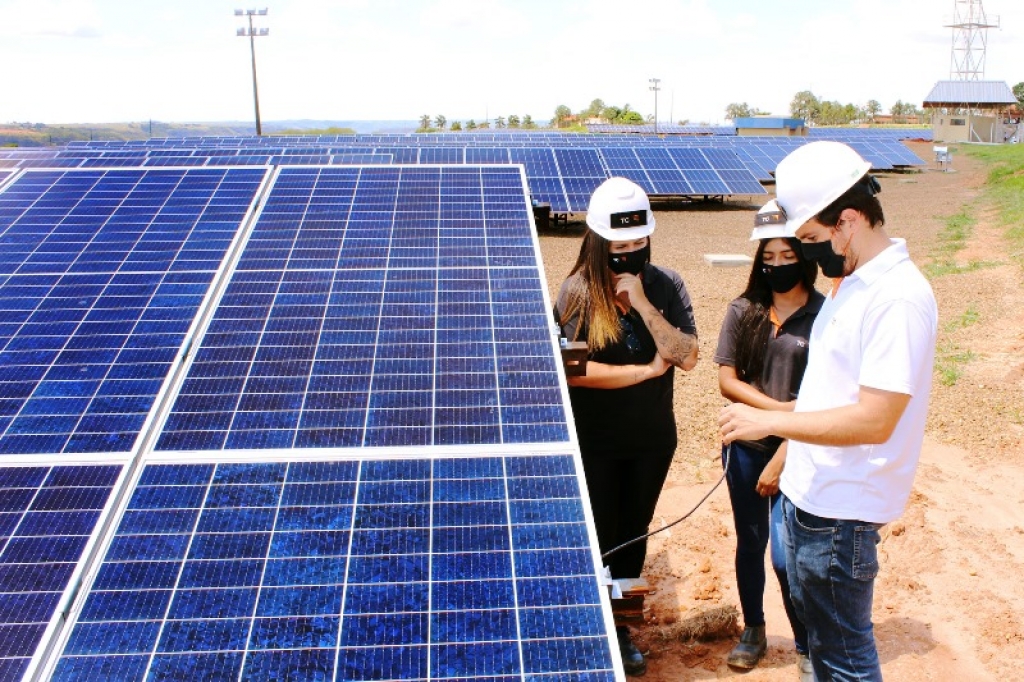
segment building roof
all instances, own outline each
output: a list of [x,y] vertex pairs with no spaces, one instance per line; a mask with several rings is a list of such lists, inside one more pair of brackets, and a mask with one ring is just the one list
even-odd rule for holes
[[805,125],[804,119],[798,118],[788,118],[764,116],[757,116],[753,117],[737,117],[733,122],[736,128],[753,129],[782,129],[799,128]]
[[1011,88],[1003,81],[938,81],[924,101],[922,106],[929,107],[962,106],[1004,105],[1016,104],[1017,100]]

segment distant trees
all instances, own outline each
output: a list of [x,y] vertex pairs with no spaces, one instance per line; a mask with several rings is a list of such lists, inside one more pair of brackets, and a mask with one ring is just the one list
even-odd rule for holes
[[456,121],[451,124],[450,130],[454,132],[457,132],[462,130],[462,124],[458,121]]
[[551,121],[551,125],[558,128],[566,127],[572,119],[572,111],[567,105],[558,105],[555,110],[555,116]]
[[500,129],[504,129],[506,126],[505,118],[502,116],[498,116],[495,120],[495,128]]
[[425,130],[429,128],[432,120],[432,116],[424,114],[420,118],[420,129]]
[[437,115],[434,120],[436,128],[440,130],[445,130],[447,123],[447,118],[443,115]]
[[740,103],[732,103],[727,106],[725,110],[726,118],[734,121],[738,118],[743,118],[755,116],[764,115],[768,113],[755,107],[751,107],[745,102]]
[[518,115],[512,114],[507,117],[507,124],[508,128],[519,128],[521,123]]
[[[806,90],[796,93],[790,105],[790,112],[792,116],[805,119],[810,125],[844,125],[860,121],[872,121],[883,109],[876,99],[869,100],[864,107],[832,101],[821,100],[810,91]],[[898,100],[890,110],[895,123],[905,123],[911,116],[920,116],[921,112],[915,105]]]
[[820,102],[816,96],[809,90],[797,92],[790,104],[790,112],[793,117],[802,118],[809,123],[814,123],[820,106]]
[[866,104],[864,109],[870,120],[873,122],[875,117],[880,113],[882,109],[880,104],[877,100],[871,99]]
[[530,129],[534,129],[538,127],[530,115],[526,113],[523,117],[521,124],[523,128]]
[[1019,106],[1024,107],[1024,82],[1020,82],[1013,86],[1012,91],[1017,100]]
[[466,126],[465,126],[467,130],[472,130],[477,129],[477,125],[475,121],[476,120],[470,119],[471,120],[467,121]]

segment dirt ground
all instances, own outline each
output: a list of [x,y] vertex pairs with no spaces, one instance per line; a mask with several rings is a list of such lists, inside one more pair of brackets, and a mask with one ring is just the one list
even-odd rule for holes
[[[978,219],[965,246],[954,258],[966,271],[932,277],[940,313],[937,363],[927,433],[912,497],[902,518],[884,527],[874,605],[875,632],[885,677],[890,680],[977,681],[1019,679],[1020,652],[1024,642],[1024,488],[1024,275],[1008,257],[1002,228],[980,194],[986,174],[981,164],[959,153],[951,173],[932,167],[920,172],[880,174],[888,234],[905,239],[919,267],[935,261],[946,219],[965,209]],[[682,639],[696,621],[719,620],[739,607],[733,566],[734,534],[727,491],[723,484],[690,519],[651,539],[645,576],[655,591],[645,602],[645,623],[636,629],[636,642],[649,653],[648,682],[700,680],[741,677],[752,682],[796,679],[794,643],[771,568],[765,599],[769,652],[758,668],[748,673],[733,672],[724,662],[736,635],[702,641]],[[701,361],[691,373],[677,373],[676,406],[680,444],[653,522],[657,528],[689,511],[722,475],[715,418],[723,401],[717,389],[717,366],[711,361],[727,303],[743,289],[750,267],[711,266],[704,254],[754,254],[749,237],[755,209],[770,197],[657,211],[652,260],[681,273],[693,300],[700,338]],[[552,297],[573,264],[585,225],[572,222],[540,232],[542,255]],[[922,159],[932,159],[931,143],[909,144]]]

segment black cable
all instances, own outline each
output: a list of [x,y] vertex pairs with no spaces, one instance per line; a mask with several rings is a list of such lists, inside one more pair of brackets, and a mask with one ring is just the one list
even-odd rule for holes
[[726,477],[731,457],[732,443],[727,446],[725,461],[723,467],[723,474],[715,484],[693,508],[683,516],[676,520],[656,530],[641,536],[632,539],[606,552],[601,555],[602,560],[619,551],[638,542],[642,541],[656,534],[664,531],[683,521],[693,514],[710,496],[720,485]]

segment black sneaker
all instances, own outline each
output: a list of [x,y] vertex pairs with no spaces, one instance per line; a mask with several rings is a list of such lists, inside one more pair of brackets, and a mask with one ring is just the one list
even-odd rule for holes
[[621,656],[625,673],[630,676],[641,676],[646,673],[647,663],[644,656],[632,642],[629,633],[628,628],[624,626],[617,626],[616,630]]

